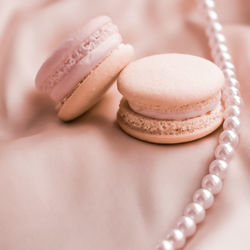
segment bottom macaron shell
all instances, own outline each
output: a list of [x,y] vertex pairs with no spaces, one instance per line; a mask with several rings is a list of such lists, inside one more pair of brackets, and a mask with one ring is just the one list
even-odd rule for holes
[[180,120],[181,121],[167,120],[159,120],[151,118],[145,117],[136,113],[131,110],[126,100],[122,98],[120,105],[117,115],[117,120],[120,127],[128,134],[141,140],[150,142],[154,143],[165,144],[170,144],[186,142],[195,140],[203,137],[211,133],[219,127],[223,121],[223,108],[220,103],[213,111],[209,112],[204,115],[190,119]]
[[100,100],[102,96],[112,84],[119,73],[133,58],[134,51],[132,46],[121,44],[118,48],[114,50],[100,63],[87,75],[87,77],[77,84],[77,86],[70,95],[65,97],[57,106],[58,112],[58,116],[61,120],[68,121],[76,118],[89,109]]

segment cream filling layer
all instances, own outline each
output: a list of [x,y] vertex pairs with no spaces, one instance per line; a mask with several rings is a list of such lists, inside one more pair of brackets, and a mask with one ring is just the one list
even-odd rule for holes
[[215,101],[211,103],[206,106],[199,109],[186,112],[161,112],[150,110],[144,110],[140,108],[133,103],[130,103],[128,100],[129,107],[135,112],[142,115],[150,118],[166,120],[181,120],[188,119],[200,116],[205,114],[215,109],[216,106],[219,105],[221,97],[221,93],[219,96],[219,97],[214,100]]

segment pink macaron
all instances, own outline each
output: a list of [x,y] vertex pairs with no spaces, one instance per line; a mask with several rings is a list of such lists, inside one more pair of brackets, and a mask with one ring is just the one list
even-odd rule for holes
[[195,140],[207,135],[220,126],[223,120],[223,106],[221,102],[221,91],[225,81],[222,71],[212,62],[203,58],[195,56],[183,54],[164,54],[146,57],[130,63],[120,74],[118,80],[118,88],[123,96],[117,116],[118,122],[121,128],[130,135],[142,140],[157,143],[177,143]]
[[99,16],[90,21],[80,29],[66,38],[41,67],[35,79],[36,85],[39,90],[46,92],[55,103],[59,118],[66,121],[74,119],[86,111],[99,101],[101,97],[112,84],[121,70],[132,60],[133,54],[133,49],[131,45],[122,43],[122,38],[116,26],[108,16]]

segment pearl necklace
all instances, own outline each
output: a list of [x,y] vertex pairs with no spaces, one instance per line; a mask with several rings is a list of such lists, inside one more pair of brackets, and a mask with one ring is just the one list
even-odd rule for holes
[[218,20],[218,16],[214,8],[215,6],[214,0],[199,0],[205,17],[206,25],[206,33],[208,37],[213,59],[217,65],[221,68],[224,74],[226,81],[222,96],[225,108],[224,115],[223,131],[219,137],[219,143],[215,150],[215,159],[209,164],[209,173],[201,179],[201,188],[195,191],[193,195],[192,200],[184,209],[184,213],[177,221],[174,227],[170,229],[165,239],[160,242],[155,249],[160,250],[173,250],[183,248],[187,238],[192,236],[196,233],[197,224],[203,221],[206,215],[206,210],[212,206],[214,202],[214,196],[222,190],[223,180],[225,178],[228,167],[228,163],[234,152],[239,140],[239,136],[238,136],[240,124],[240,108],[241,100],[239,88],[240,87],[235,75],[235,68],[232,62],[230,53],[229,53],[225,37],[222,33],[222,26]]

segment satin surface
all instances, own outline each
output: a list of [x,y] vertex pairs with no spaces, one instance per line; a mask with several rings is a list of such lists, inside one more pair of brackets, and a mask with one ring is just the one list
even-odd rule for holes
[[[139,141],[123,133],[115,122],[116,114],[121,96],[114,85],[100,103],[78,119],[69,123],[60,122],[57,118],[51,101],[45,96],[37,92],[34,87],[34,78],[41,64],[66,35],[91,18],[100,14],[108,14],[119,27],[125,41],[134,45],[137,58],[158,53],[175,52],[192,54],[210,58],[200,13],[195,1],[177,0],[142,0],[130,1],[116,0],[104,1],[70,0],[66,1],[14,0],[0,0],[0,198],[0,250],[98,250],[153,250],[156,243],[163,238],[168,230],[182,213],[184,207],[190,200],[193,192],[199,187],[202,176],[207,172],[209,162],[213,159],[213,155],[221,128],[210,135],[194,142],[175,145],[156,145]],[[205,222],[200,225],[197,233],[187,244],[184,250],[222,250],[249,249],[250,210],[250,86],[249,79],[250,57],[250,3],[246,0],[217,0],[217,8],[235,64],[243,95],[241,138],[236,154],[232,160],[222,193],[217,196],[216,203],[208,212]]]

